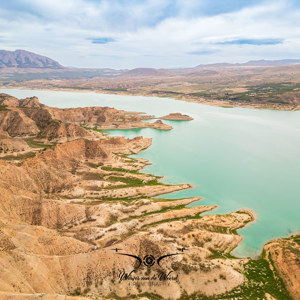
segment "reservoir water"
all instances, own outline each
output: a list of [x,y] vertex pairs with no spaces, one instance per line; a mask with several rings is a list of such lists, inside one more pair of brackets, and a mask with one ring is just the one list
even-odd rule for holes
[[109,106],[130,111],[139,111],[160,116],[173,112],[179,112],[187,114],[193,117],[194,121],[164,121],[175,128],[170,131],[161,131],[153,129],[125,130],[119,130],[109,131],[114,135],[121,135],[132,138],[140,135],[153,138],[152,147],[136,155],[150,160],[151,164],[144,172],[165,176],[164,182],[171,183],[192,183],[196,188],[162,196],[166,198],[178,198],[196,196],[201,196],[205,199],[192,205],[218,205],[220,206],[209,214],[223,214],[245,208],[254,211],[256,215],[256,221],[245,228],[238,231],[245,239],[233,253],[238,256],[255,256],[260,254],[262,245],[275,237],[283,237],[300,230],[300,111],[286,111],[264,110],[241,108],[223,108],[179,101],[168,98],[111,95],[73,92],[26,90],[1,90],[19,98],[37,95],[41,102],[47,105],[59,107]]

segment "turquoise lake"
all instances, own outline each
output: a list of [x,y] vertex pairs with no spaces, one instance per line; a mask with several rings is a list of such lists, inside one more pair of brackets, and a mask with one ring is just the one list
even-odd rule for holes
[[204,200],[192,205],[218,205],[220,206],[209,214],[223,214],[244,208],[255,211],[257,221],[238,231],[245,239],[233,253],[238,256],[248,256],[255,257],[260,254],[263,244],[276,237],[283,237],[300,230],[300,111],[285,111],[263,110],[240,108],[220,108],[174,100],[169,98],[109,95],[93,93],[27,90],[3,90],[1,91],[19,97],[38,96],[41,102],[51,106],[61,107],[108,106],[131,111],[137,111],[153,114],[158,117],[173,112],[179,112],[187,114],[193,117],[194,121],[163,121],[175,127],[170,131],[161,131],[153,129],[125,130],[109,131],[114,135],[121,135],[132,138],[140,135],[153,138],[153,145],[148,149],[136,156],[149,159],[152,164],[143,171],[165,176],[163,181],[167,183],[192,183],[196,188],[165,195],[164,198],[178,198],[196,196],[204,197]]

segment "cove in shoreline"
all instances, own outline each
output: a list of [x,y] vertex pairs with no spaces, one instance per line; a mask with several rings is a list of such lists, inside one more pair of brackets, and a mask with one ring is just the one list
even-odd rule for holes
[[218,209],[214,210],[209,214],[221,214],[248,208],[254,211],[257,215],[257,220],[238,232],[243,236],[244,240],[234,252],[238,256],[257,256],[260,252],[262,245],[274,238],[288,235],[300,229],[298,212],[300,208],[298,198],[300,191],[300,177],[299,173],[300,163],[298,152],[300,145],[300,111],[282,111],[212,107],[200,104],[177,101],[167,98],[121,96],[90,93],[57,92],[47,91],[1,90],[17,97],[38,96],[43,103],[53,106],[65,107],[86,106],[109,106],[130,111],[141,111],[159,116],[173,112],[180,112],[191,116],[195,120],[187,122],[164,121],[175,128],[171,131],[163,132],[151,129],[123,130],[115,130],[111,134],[132,137],[140,135],[153,138],[153,145],[147,150],[140,153],[138,157],[149,159],[152,164],[146,168],[145,172],[157,174],[165,176],[164,182],[175,183],[187,182],[193,184],[196,188],[166,195],[165,198],[180,198],[200,196],[206,199],[192,205],[219,205]]

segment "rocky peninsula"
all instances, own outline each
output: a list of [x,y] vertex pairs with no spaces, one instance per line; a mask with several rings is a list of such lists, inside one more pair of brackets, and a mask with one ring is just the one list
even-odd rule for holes
[[37,98],[17,99],[2,93],[0,107],[0,143],[1,147],[0,172],[0,299],[217,299],[298,299],[300,236],[275,240],[266,245],[260,260],[233,257],[230,252],[244,239],[236,231],[254,220],[253,214],[245,209],[223,215],[202,215],[214,209],[216,205],[187,206],[202,198],[168,199],[154,197],[193,187],[187,183],[175,185],[164,184],[160,176],[139,172],[150,162],[128,156],[144,150],[151,146],[152,139],[140,137],[132,139],[106,136],[101,129],[151,127],[162,129],[162,122],[145,122],[141,116],[106,107],[94,107],[67,109],[52,108],[41,104]]

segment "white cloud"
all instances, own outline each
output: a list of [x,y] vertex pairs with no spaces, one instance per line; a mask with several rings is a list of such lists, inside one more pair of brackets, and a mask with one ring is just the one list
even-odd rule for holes
[[[160,0],[136,1],[128,1],[128,5],[122,5],[116,1],[105,1],[64,0],[62,5],[61,0],[17,0],[28,8],[15,13],[16,17],[12,19],[9,14],[8,8],[0,8],[1,48],[12,49],[20,46],[25,49],[47,55],[68,66],[129,68],[141,66],[156,67],[174,67],[191,66],[204,63],[227,61],[232,62],[254,59],[298,58],[300,29],[300,9],[291,8],[287,1],[272,2],[268,2],[229,13],[208,16],[200,15],[188,18],[192,11],[199,7],[199,1],[190,1],[176,0],[177,13],[171,13],[167,16],[169,2]],[[217,43],[238,39],[283,39],[284,43],[275,45],[222,45]],[[90,38],[101,38],[112,37],[117,41],[107,44],[92,44]]]

